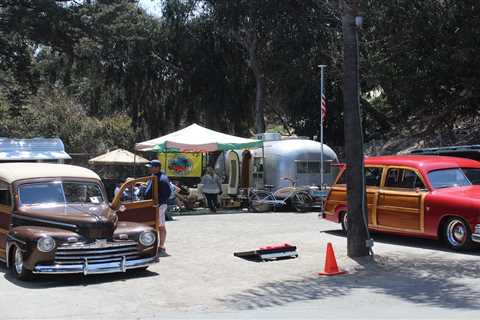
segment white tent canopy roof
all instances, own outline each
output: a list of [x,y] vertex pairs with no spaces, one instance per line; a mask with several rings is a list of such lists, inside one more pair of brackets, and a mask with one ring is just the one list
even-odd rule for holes
[[91,159],[88,162],[91,164],[114,165],[131,165],[135,163],[141,164],[145,164],[149,162],[148,160],[140,156],[136,155],[136,156],[132,153],[126,150],[122,149],[116,149],[116,150],[109,152]]
[[23,139],[17,139],[1,138],[0,136],[0,161],[24,161],[47,160],[66,160],[71,158],[65,151],[63,142],[57,138],[45,138]]
[[136,144],[135,149],[139,151],[152,151],[165,152],[169,151],[188,152],[207,152],[229,150],[261,147],[263,142],[261,140],[249,139],[230,135],[211,130],[196,124],[194,124],[177,131],[158,138],[142,142]]

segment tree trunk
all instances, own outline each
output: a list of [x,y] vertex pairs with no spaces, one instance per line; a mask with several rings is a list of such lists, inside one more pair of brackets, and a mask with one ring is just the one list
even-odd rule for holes
[[255,127],[256,133],[261,133],[265,132],[265,122],[264,113],[266,101],[266,82],[262,64],[258,59],[257,54],[258,44],[258,40],[256,35],[254,31],[250,31],[244,33],[243,37],[239,36],[238,37],[240,43],[248,53],[248,58],[247,63],[249,67],[252,71],[254,75],[256,82],[255,116]]
[[265,120],[264,116],[265,104],[266,85],[265,78],[263,74],[256,74],[256,89],[255,112],[255,128],[257,133],[261,133],[265,132]]
[[342,25],[344,44],[344,75],[343,80],[344,114],[345,151],[347,168],[347,185],[348,219],[347,253],[349,257],[355,257],[366,256],[370,253],[366,243],[368,234],[366,224],[368,216],[366,215],[365,186],[363,176],[364,164],[363,143],[360,112],[359,107],[359,86],[358,47],[357,28],[355,24],[355,17],[358,13],[358,1],[353,0],[350,6],[344,0],[343,5]]

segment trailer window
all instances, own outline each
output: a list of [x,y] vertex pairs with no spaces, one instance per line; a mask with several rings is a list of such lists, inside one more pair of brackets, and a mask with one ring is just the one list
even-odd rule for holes
[[263,180],[263,175],[264,169],[263,158],[259,157],[255,157],[253,161],[253,179],[257,181],[259,181]]
[[[297,169],[297,174],[320,174],[321,172],[321,162],[319,161],[296,161]],[[323,166],[324,173],[330,173],[330,162],[328,161],[324,161],[324,168]]]

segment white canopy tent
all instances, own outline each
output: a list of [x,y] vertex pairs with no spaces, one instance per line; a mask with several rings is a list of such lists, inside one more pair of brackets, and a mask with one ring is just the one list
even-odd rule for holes
[[196,124],[194,124],[177,131],[158,138],[138,143],[135,146],[135,150],[140,151],[173,152],[208,152],[262,147],[263,143],[261,140],[249,139],[230,135],[211,130]]
[[139,164],[145,164],[149,162],[148,160],[144,158],[134,154],[133,153],[123,149],[116,149],[116,150],[103,154],[89,160],[89,164],[102,165],[132,165],[136,163]]

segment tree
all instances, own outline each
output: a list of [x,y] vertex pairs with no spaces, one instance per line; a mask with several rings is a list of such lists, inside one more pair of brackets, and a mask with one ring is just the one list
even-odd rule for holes
[[369,250],[366,243],[368,233],[367,224],[367,211],[365,186],[365,182],[363,177],[364,167],[363,136],[361,125],[359,97],[360,99],[359,87],[358,32],[355,19],[358,15],[359,5],[359,0],[355,0],[349,1],[342,1],[343,6],[342,19],[342,25],[344,44],[344,74],[343,83],[345,135],[345,150],[347,170],[348,235],[347,238],[347,253],[349,257],[357,257],[369,255]]

